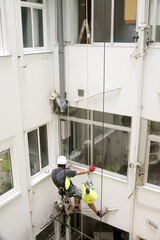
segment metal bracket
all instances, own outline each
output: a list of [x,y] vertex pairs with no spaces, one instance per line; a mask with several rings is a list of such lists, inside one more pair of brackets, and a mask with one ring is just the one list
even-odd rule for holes
[[142,163],[138,162],[132,162],[127,165],[131,168],[134,167],[140,167],[138,168],[142,167]]
[[137,173],[139,177],[143,175],[144,175],[144,165],[143,167],[142,163],[138,162],[132,162],[128,165],[131,169],[133,167],[137,167],[139,171],[137,172],[139,173]]
[[[144,178],[143,179],[144,173],[144,165],[142,163],[138,162],[132,162],[127,165],[131,168],[136,168],[137,176],[137,182],[138,186],[142,186],[144,183],[143,184]],[[133,192],[135,192],[134,190]]]

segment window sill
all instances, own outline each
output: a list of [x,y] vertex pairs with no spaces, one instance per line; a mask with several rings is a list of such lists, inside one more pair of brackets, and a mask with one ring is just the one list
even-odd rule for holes
[[142,186],[143,189],[148,190],[153,192],[160,193],[160,187],[155,185],[151,185],[147,184],[148,185]]
[[[100,43],[93,42],[95,43],[87,44],[76,44],[78,43],[72,44],[67,44],[64,46],[75,47],[104,47],[104,43],[102,42],[98,42]],[[116,47],[129,48],[133,48],[135,47],[135,43],[105,43],[105,47]]]
[[0,208],[4,207],[6,205],[12,201],[17,198],[21,195],[21,191],[14,189],[13,189],[9,191],[0,197]]
[[[117,181],[123,182],[124,183],[128,183],[127,177],[116,173],[107,171],[108,170],[103,170],[103,177],[104,177],[116,180]],[[85,170],[84,169],[88,168],[88,166],[78,163],[74,163],[70,161],[68,161],[73,168],[75,167],[76,168],[81,169]],[[98,168],[95,168],[97,169],[93,172],[98,175],[102,175],[102,169]]]
[[159,49],[160,47],[160,42],[153,42],[155,43],[151,43],[149,46],[150,49]]
[[47,178],[51,176],[52,168],[49,169],[42,173],[37,176],[34,176],[34,178],[32,178],[31,182],[31,186],[35,186],[36,185]]
[[41,51],[27,51],[29,52],[25,51],[24,50],[24,55],[33,55],[40,54],[53,53],[53,51],[45,50]]
[[3,57],[11,57],[13,55],[9,54],[0,54],[0,58]]

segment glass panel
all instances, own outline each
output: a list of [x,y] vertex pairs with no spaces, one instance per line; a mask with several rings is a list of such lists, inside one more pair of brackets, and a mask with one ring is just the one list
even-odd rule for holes
[[[82,44],[86,43],[90,43],[91,40],[90,39],[89,35],[91,31],[91,0],[82,0],[78,1],[78,19],[79,27],[78,25],[79,32],[78,30],[79,34],[78,43],[82,43]],[[84,21],[86,18],[88,25],[89,29],[88,34],[87,36],[87,24],[85,28],[84,27]],[[88,40],[87,38],[88,36]],[[81,34],[82,33],[84,34]]]
[[1,8],[0,10],[0,52],[2,52],[3,48],[2,34],[2,26],[1,13]]
[[40,9],[33,9],[33,14],[34,30],[34,46],[37,47],[42,47],[44,46],[43,35],[43,19],[42,10]]
[[29,152],[30,166],[31,176],[38,172],[39,171],[40,171],[39,159],[38,144],[38,139],[37,130],[35,130],[33,131],[28,133],[28,138]]
[[131,0],[133,1],[127,0],[117,0],[115,1],[115,5],[114,26],[114,41],[117,42],[134,42],[133,35],[134,32],[136,27],[136,14],[137,0]]
[[42,168],[48,165],[49,161],[48,163],[48,146],[47,131],[47,126],[45,125],[39,128],[40,138],[40,142],[41,158],[41,162]]
[[150,125],[150,131],[149,129],[150,134],[159,135],[160,135],[160,123],[158,122],[151,122]]
[[30,2],[39,3],[43,3],[43,0],[22,0],[20,1]]
[[84,119],[90,119],[90,110],[83,109],[71,107],[69,107],[69,116],[71,116]]
[[23,7],[21,8],[22,20],[22,24],[23,40],[23,47],[26,48],[31,47],[33,46],[32,41],[32,32],[31,17],[31,9],[29,8]]
[[113,129],[103,128],[98,126],[94,126],[94,156],[93,154],[94,160],[93,165],[97,167],[102,168],[108,170],[112,172],[118,173],[123,175],[127,175],[128,160],[129,146],[129,133],[124,131],[121,131]]
[[[111,26],[111,0],[94,0],[94,41],[97,42],[102,42],[107,41],[105,42],[110,42]],[[105,20],[104,18],[105,15]]]
[[152,38],[150,39],[151,41],[160,42],[160,1],[150,0],[149,18],[150,31],[150,35]]
[[155,9],[154,4],[157,3],[153,0],[150,0],[149,13],[149,18],[150,32],[150,36],[151,40],[150,38],[151,41],[155,41],[155,22],[154,24],[155,20]]
[[11,163],[10,151],[8,148],[8,150],[1,152],[0,153],[0,195],[1,195],[8,191],[14,187],[13,184],[12,170]]
[[155,40],[156,42],[160,42],[160,1],[157,1],[157,11],[156,26],[156,35]]
[[82,123],[71,122],[71,136],[69,139],[69,156],[70,160],[85,164],[87,164],[87,166],[90,162],[90,147],[91,143],[90,130],[90,126]]
[[112,124],[121,126],[130,127],[131,127],[131,117],[127,116],[117,115],[116,114],[104,113],[104,114],[103,116],[103,112],[95,111],[93,113],[93,119],[94,121],[103,122],[104,120],[104,123]]
[[152,141],[151,140],[150,149],[149,161],[148,176],[148,183],[149,183],[153,184],[158,185],[160,186],[160,143]]

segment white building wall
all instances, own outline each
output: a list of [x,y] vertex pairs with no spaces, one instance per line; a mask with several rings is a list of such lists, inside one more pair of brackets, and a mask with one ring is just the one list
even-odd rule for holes
[[23,51],[20,19],[21,19],[20,1],[4,1],[6,21],[6,42],[8,50],[4,56],[0,56],[0,106],[1,110],[0,131],[0,149],[3,150],[10,148],[14,183],[14,189],[0,196],[0,238],[7,240],[20,240],[25,239],[32,240],[42,230],[39,228],[50,220],[50,214],[54,212],[53,203],[56,198],[57,191],[51,182],[50,171],[42,175],[37,179],[31,182],[29,166],[26,133],[27,131],[40,125],[47,123],[49,128],[49,152],[50,168],[55,165],[55,159],[57,155],[57,147],[58,143],[57,138],[57,117],[54,117],[52,113],[49,98],[50,94],[54,89],[55,74],[54,63],[54,55],[53,51],[40,54],[35,54],[25,55]]

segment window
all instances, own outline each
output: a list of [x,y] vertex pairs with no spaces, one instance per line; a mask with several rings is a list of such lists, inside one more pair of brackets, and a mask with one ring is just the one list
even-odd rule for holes
[[150,124],[148,142],[148,148],[149,152],[148,156],[149,160],[148,165],[148,176],[147,181],[148,183],[160,186],[160,123],[156,122],[151,122]]
[[83,164],[89,165],[93,165],[100,168],[126,176],[127,174],[128,163],[129,153],[130,131],[131,123],[131,117],[107,113],[102,113],[102,112],[83,109],[73,108],[75,107],[69,107],[69,117],[61,117],[61,121],[64,121],[64,119],[69,120],[68,124],[70,129],[69,134],[65,135],[67,137],[62,139],[62,143],[61,154],[65,154],[70,160]]
[[127,43],[134,42],[133,35],[135,31],[136,27],[136,18],[137,0],[93,0],[95,1],[87,0],[72,0],[69,2],[63,1],[63,12],[64,34],[64,41],[68,43],[80,43],[82,44],[87,43],[91,43],[91,34],[92,36],[92,42],[107,42],[111,43],[116,42],[125,42]]
[[10,149],[8,149],[2,152],[0,152],[0,195],[1,195],[5,193],[14,187],[13,184],[12,169],[11,162]]
[[124,175],[127,175],[128,161],[129,145],[129,133],[126,131],[122,131],[114,129],[105,128],[103,129],[102,127],[98,126],[94,126],[93,132],[94,140],[94,155],[93,153],[94,159],[93,164],[94,166],[102,168],[106,170]]
[[63,26],[64,24],[63,30],[64,42],[69,43],[79,43],[83,44],[86,43],[90,43],[91,39],[91,0],[74,0],[68,1],[62,0],[63,14]]
[[47,129],[47,125],[44,125],[30,132],[28,132],[28,142],[29,152],[30,168],[31,176],[41,171],[41,169],[47,166],[49,162],[48,157],[48,148]]
[[159,0],[155,1],[156,0],[150,0],[149,13],[149,19],[150,31],[151,37],[150,41],[159,42],[160,42],[160,2]]
[[137,0],[95,0],[94,3],[94,34],[93,41],[96,42],[134,42],[133,35],[134,31],[136,27],[136,14]]
[[35,49],[44,48],[46,44],[45,43],[45,0],[21,0],[21,9],[22,23],[23,43],[23,47],[28,49],[30,48]]

